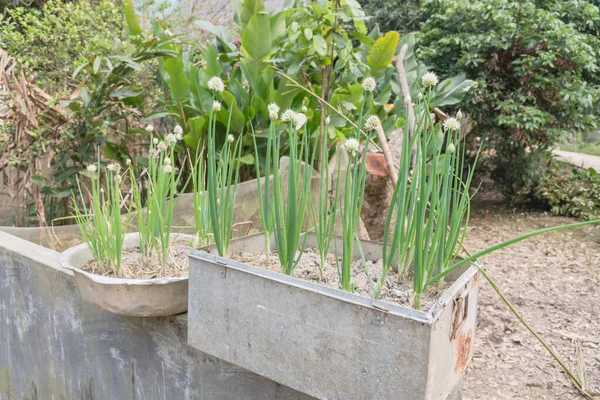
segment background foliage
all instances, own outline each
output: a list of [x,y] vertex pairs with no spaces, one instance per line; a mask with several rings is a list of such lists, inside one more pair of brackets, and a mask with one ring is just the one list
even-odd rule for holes
[[[487,150],[487,164],[508,199],[517,200],[532,198],[534,189],[544,176],[543,167],[550,155],[549,150],[570,135],[593,131],[598,125],[598,63],[600,52],[600,41],[598,35],[600,20],[597,7],[589,1],[537,0],[514,1],[508,0],[424,0],[419,3],[408,1],[398,1],[410,9],[411,21],[425,20],[420,26],[418,36],[419,48],[418,57],[434,70],[443,74],[455,74],[465,71],[468,78],[478,81],[478,87],[467,96],[463,105],[474,122],[471,137],[483,137]],[[412,23],[389,25],[394,19],[380,17],[383,24],[403,31]],[[367,9],[377,8],[377,1],[367,1]]]
[[549,205],[552,212],[556,214],[570,216],[582,219],[591,220],[596,219],[600,217],[600,175],[592,168],[586,169],[574,168],[560,173],[548,172],[548,176],[544,180],[542,184],[536,189],[536,196]]
[[0,15],[0,46],[17,59],[21,67],[26,70],[29,76],[35,76],[35,83],[53,95],[63,95],[74,89],[78,82],[72,78],[73,71],[94,54],[109,54],[120,46],[119,36],[123,28],[123,19],[119,8],[114,2],[102,0],[97,3],[92,3],[87,0],[79,0],[75,2],[65,2],[58,0],[50,0],[42,5],[41,8],[27,7],[8,8],[5,15]]

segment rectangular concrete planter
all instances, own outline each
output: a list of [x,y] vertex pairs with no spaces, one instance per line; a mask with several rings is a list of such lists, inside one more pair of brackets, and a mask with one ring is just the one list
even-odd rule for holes
[[[319,399],[435,400],[457,398],[461,381],[471,357],[477,307],[478,272],[475,266],[467,266],[447,278],[451,285],[427,313],[353,294],[216,256],[209,247],[206,252],[192,252],[189,271],[188,345]],[[234,240],[230,251],[264,252],[264,235],[258,234]],[[362,245],[367,259],[377,261],[381,256],[381,244],[363,240]],[[315,237],[309,233],[307,247],[316,247]]]

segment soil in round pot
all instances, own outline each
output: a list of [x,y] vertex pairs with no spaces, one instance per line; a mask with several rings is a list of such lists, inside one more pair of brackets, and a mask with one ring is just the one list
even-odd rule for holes
[[117,276],[112,269],[102,274],[98,269],[98,264],[96,260],[93,260],[81,267],[82,270],[93,274],[110,277],[134,279],[151,279],[165,277],[188,277],[189,254],[194,249],[189,240],[183,239],[177,239],[171,244],[169,260],[164,269],[160,264],[158,255],[154,255],[143,259],[140,250],[139,246],[123,249],[122,255],[120,276]]
[[[321,279],[320,264],[320,255],[318,249],[306,248],[300,261],[294,270],[292,276],[333,288],[340,289],[340,276],[336,262],[341,266],[341,258],[329,252]],[[409,307],[413,296],[413,283],[412,271],[401,276],[390,270],[381,291],[379,299],[383,301]],[[352,264],[352,281],[354,285],[354,293],[366,297],[372,298],[374,288],[381,273],[382,267],[382,259],[375,262],[367,260],[365,266],[361,258],[355,258]],[[280,262],[275,251],[271,253],[269,264],[267,264],[267,254],[263,252],[254,253],[246,252],[233,252],[231,258],[236,261],[277,272],[281,272]],[[449,285],[443,280],[441,284],[429,285],[423,294],[421,310],[427,312]]]

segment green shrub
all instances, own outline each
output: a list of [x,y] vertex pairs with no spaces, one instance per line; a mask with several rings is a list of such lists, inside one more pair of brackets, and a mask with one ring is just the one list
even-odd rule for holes
[[[470,92],[462,106],[468,110],[474,127],[471,137],[481,137],[489,150],[486,164],[491,166],[493,175],[509,200],[520,200],[532,197],[533,189],[541,180],[543,174],[539,162],[549,159],[551,148],[575,132],[593,131],[597,124],[598,109],[595,105],[600,95],[598,73],[598,55],[600,51],[600,20],[598,8],[589,1],[537,0],[514,1],[510,0],[423,0],[421,8],[412,9],[422,16],[413,18],[427,20],[420,27],[418,57],[441,75],[453,75],[465,71],[468,78],[478,81],[478,87]],[[386,18],[380,16],[379,20],[391,29],[405,30],[401,22],[394,26],[389,25]],[[370,0],[368,9],[378,4],[377,0]]]
[[0,15],[0,47],[4,49],[17,60],[28,76],[34,75],[38,86],[44,88],[51,94],[62,94],[73,89],[79,83],[72,78],[73,71],[94,54],[105,55],[115,49],[123,26],[123,18],[118,6],[114,2],[102,0],[96,4],[86,0],[80,0],[73,2],[64,2],[57,0],[50,0],[40,8],[20,7],[6,9],[6,15]]
[[574,168],[568,172],[561,171],[555,172],[549,171],[544,180],[536,189],[536,197],[545,202],[554,214],[574,217],[587,220],[592,220],[600,217],[600,175],[592,168],[586,169]]
[[548,158],[550,148],[572,132],[595,129],[598,121],[592,106],[600,94],[598,87],[585,80],[596,72],[600,40],[586,31],[590,25],[581,21],[598,21],[598,9],[584,2],[486,0],[466,2],[454,0],[428,2],[427,11],[431,16],[421,29],[421,57],[442,73],[465,71],[470,78],[479,81],[479,88],[471,93],[467,100],[470,115],[477,123],[474,129],[476,135],[487,139],[485,144],[492,149],[493,176],[501,185],[504,194],[511,200],[520,200],[531,196],[534,188],[542,179],[538,162]]
[[370,21],[370,25],[378,24],[383,31],[394,30],[403,33],[413,32],[418,30],[421,23],[425,22],[427,15],[421,11],[420,0],[359,0],[366,14],[372,17]]

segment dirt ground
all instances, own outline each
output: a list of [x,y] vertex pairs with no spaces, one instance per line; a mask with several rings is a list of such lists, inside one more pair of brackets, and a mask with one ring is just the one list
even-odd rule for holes
[[[591,391],[600,393],[600,226],[588,226],[573,230],[556,232],[532,238],[485,257],[481,261],[492,278],[529,324],[533,326],[575,373],[583,365],[579,360],[583,359]],[[472,360],[463,390],[463,400],[522,399],[584,399],[574,387],[567,376],[543,347],[514,316],[488,283],[482,278],[477,329]],[[503,206],[498,195],[482,195],[476,202],[466,242],[467,250],[474,252],[519,235],[541,228],[575,222],[573,219],[558,217],[542,212],[528,212]],[[580,345],[582,357],[576,357]]]

